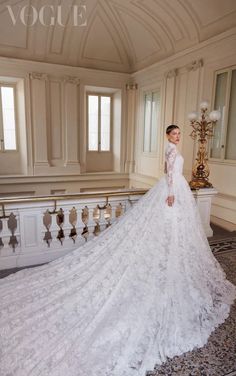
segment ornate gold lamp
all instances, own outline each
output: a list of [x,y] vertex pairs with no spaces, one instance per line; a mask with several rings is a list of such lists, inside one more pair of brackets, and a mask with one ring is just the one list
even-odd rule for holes
[[204,100],[200,105],[201,114],[200,115],[196,112],[189,113],[188,118],[190,121],[190,125],[194,128],[190,135],[194,140],[197,139],[198,141],[198,149],[196,161],[192,173],[192,179],[189,183],[191,189],[208,188],[212,187],[212,184],[208,180],[210,172],[208,164],[207,145],[207,140],[213,136],[213,132],[214,126],[221,116],[220,112],[216,110],[212,111],[208,116],[207,110],[209,106],[208,102]]

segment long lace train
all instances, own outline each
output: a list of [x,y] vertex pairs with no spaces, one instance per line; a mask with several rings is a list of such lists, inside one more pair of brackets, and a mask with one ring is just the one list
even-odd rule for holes
[[[5,376],[105,376],[144,376],[147,370],[171,357],[204,345],[213,329],[224,321],[229,313],[230,307],[236,295],[236,287],[226,280],[224,272],[211,253],[192,194],[182,174],[182,157],[175,151],[173,163],[169,163],[167,177],[163,177],[140,201],[113,225],[87,244],[65,256],[46,265],[32,269],[23,270],[0,281],[1,312],[0,317],[0,375]],[[166,198],[171,189],[175,197],[174,207],[167,207]],[[166,156],[168,165],[168,155],[173,155],[173,145],[168,145]]]

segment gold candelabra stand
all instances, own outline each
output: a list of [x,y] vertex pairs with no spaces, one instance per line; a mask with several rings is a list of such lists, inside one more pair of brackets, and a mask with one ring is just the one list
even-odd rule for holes
[[200,105],[201,112],[200,117],[197,112],[191,112],[188,116],[191,125],[193,129],[190,135],[194,140],[198,139],[198,148],[196,160],[192,172],[192,179],[189,183],[191,189],[209,188],[213,186],[208,179],[210,172],[208,164],[207,141],[213,136],[214,126],[219,119],[221,115],[219,111],[214,110],[208,115],[207,109],[209,108],[208,102],[204,101]]

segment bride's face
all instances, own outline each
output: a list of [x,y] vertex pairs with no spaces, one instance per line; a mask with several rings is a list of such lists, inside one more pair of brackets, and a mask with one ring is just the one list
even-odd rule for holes
[[180,140],[180,131],[177,127],[176,129],[173,129],[168,135],[168,137],[167,135],[169,141],[175,144],[178,144]]

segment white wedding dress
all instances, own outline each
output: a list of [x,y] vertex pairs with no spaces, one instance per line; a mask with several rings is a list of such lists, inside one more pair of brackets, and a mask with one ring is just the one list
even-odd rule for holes
[[[23,270],[0,281],[0,376],[142,376],[156,364],[164,362],[166,359],[204,345],[212,331],[226,319],[236,294],[236,287],[226,280],[224,272],[212,254],[203,230],[197,208],[188,184],[182,174],[183,159],[173,143],[168,142],[166,150],[167,174],[122,217],[97,237],[71,253],[44,266]],[[173,207],[167,206],[166,199],[169,194],[174,194],[175,200]]]

